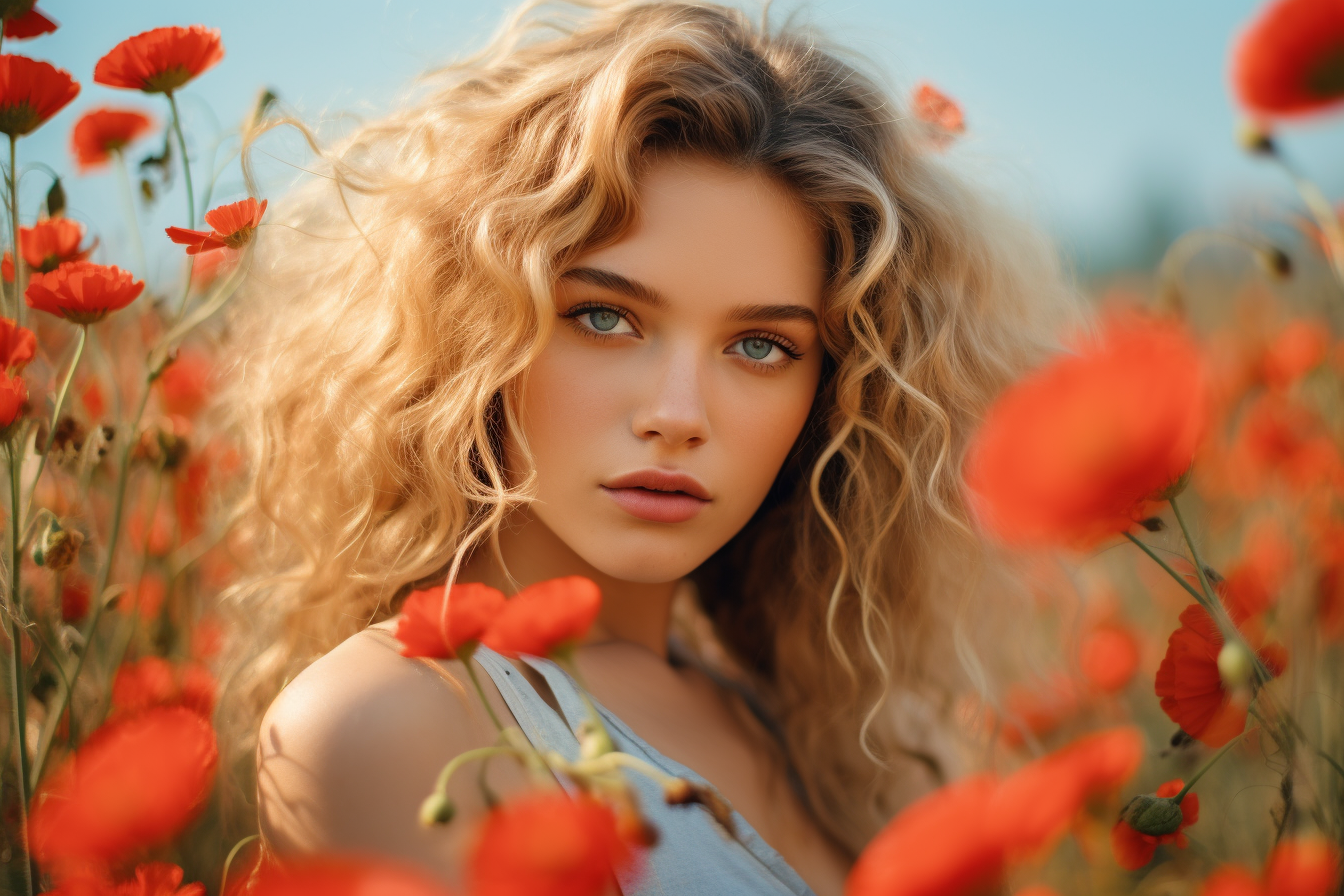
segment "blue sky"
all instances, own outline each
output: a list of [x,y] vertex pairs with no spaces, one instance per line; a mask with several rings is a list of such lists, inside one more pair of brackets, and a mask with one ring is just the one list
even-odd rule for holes
[[[901,92],[925,77],[963,101],[971,131],[948,160],[1051,230],[1080,268],[1104,266],[1135,239],[1145,217],[1166,215],[1183,225],[1260,219],[1292,196],[1275,172],[1241,154],[1232,141],[1237,116],[1226,87],[1227,51],[1233,35],[1260,5],[1258,0],[1015,0],[777,0],[771,19],[795,14],[853,50],[884,83]],[[269,84],[297,112],[310,120],[379,115],[419,73],[480,46],[510,5],[458,0],[135,0],[41,0],[41,8],[63,24],[59,32],[5,48],[49,60],[70,70],[85,88],[73,105],[20,146],[22,166],[39,160],[72,174],[67,132],[82,109],[105,103],[130,103],[167,117],[159,99],[93,85],[93,62],[122,38],[157,25],[202,23],[221,28],[227,57],[185,91],[182,99],[197,153],[203,152],[216,119],[229,124],[243,117],[258,87]],[[1285,147],[1334,194],[1344,190],[1343,118],[1294,127],[1283,134]],[[69,177],[70,211],[105,233],[108,253],[124,251],[115,232],[122,220],[114,176]],[[170,194],[148,215],[150,227],[180,222],[181,197]],[[31,210],[48,180],[35,170],[22,183]],[[226,173],[216,198],[235,198],[242,183]],[[150,237],[150,252],[162,266],[178,258]],[[287,161],[302,165],[304,157],[295,147],[276,147]],[[735,0],[756,10],[755,0]],[[136,158],[152,147],[136,146]]]

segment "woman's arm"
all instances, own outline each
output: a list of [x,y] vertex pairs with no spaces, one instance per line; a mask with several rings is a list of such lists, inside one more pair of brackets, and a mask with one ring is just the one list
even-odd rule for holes
[[[263,719],[257,751],[259,818],[264,840],[275,853],[339,850],[379,854],[417,862],[456,886],[471,833],[485,808],[473,766],[454,779],[449,789],[459,813],[449,826],[426,830],[417,823],[417,811],[444,763],[458,753],[494,742],[494,731],[458,662],[435,664],[401,657],[386,632],[374,629],[353,636],[297,676],[274,701]],[[526,779],[512,762],[492,763],[489,784],[501,794],[526,786]],[[508,725],[513,719],[487,676],[481,676],[496,713]]]

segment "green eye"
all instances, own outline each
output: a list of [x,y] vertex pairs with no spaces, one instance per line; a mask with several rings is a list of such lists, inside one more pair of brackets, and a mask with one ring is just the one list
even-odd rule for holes
[[589,322],[593,328],[599,331],[605,332],[613,330],[620,321],[620,315],[613,311],[605,309],[597,309],[588,313]]
[[775,344],[767,340],[759,338],[748,338],[741,341],[742,348],[745,355],[754,360],[763,360],[770,354],[771,350],[775,348]]

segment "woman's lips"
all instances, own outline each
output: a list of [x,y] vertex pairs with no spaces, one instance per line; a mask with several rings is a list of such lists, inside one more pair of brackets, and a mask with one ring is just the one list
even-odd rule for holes
[[674,523],[689,521],[711,502],[709,492],[696,478],[684,473],[653,468],[637,471],[617,477],[602,485],[603,491],[624,510],[639,519],[656,522]]

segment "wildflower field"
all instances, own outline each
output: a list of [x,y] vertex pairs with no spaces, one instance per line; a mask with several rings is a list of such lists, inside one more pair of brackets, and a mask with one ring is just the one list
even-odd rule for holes
[[[1200,896],[1326,896],[1341,893],[1344,837],[1344,230],[1339,207],[1286,152],[1294,126],[1344,112],[1344,6],[1335,0],[1274,0],[1232,42],[1230,88],[1244,114],[1241,145],[1295,186],[1300,198],[1271,233],[1231,226],[1183,235],[1137,289],[1099,290],[1096,326],[1010,387],[989,410],[965,460],[966,493],[987,538],[1021,565],[1035,597],[1030,670],[995,693],[966,693],[958,717],[978,767],[901,811],[857,859],[847,896],[1162,894]],[[0,339],[0,441],[3,445],[3,722],[0,726],[0,885],[6,892],[163,896],[228,892],[445,894],[444,886],[413,870],[361,857],[317,856],[281,866],[261,861],[256,834],[229,817],[221,792],[218,659],[225,634],[218,606],[242,562],[220,509],[241,474],[239,454],[211,412],[229,300],[247,274],[253,236],[268,223],[263,195],[215,196],[220,165],[204,162],[178,111],[179,94],[223,58],[227,36],[203,25],[167,26],[127,38],[74,74],[10,50],[60,27],[30,0],[0,0],[0,158],[5,176]],[[476,761],[518,761],[537,788],[493,805],[467,862],[467,893],[594,896],[636,880],[657,834],[641,817],[631,781],[653,781],[666,802],[709,814],[733,837],[733,813],[716,793],[618,752],[594,711],[575,760],[537,752],[518,729],[499,722],[496,745],[454,758],[426,789],[419,820],[427,827],[454,823],[447,781]],[[602,599],[591,581],[571,578],[535,584],[511,598],[479,584],[412,592],[395,631],[405,657],[469,659],[481,644],[501,654],[567,657],[595,619]],[[85,222],[65,216],[66,196],[100,173],[125,179],[125,220]],[[923,83],[909,100],[934,152],[948,147],[965,128],[957,102]],[[143,233],[136,215],[173,178],[186,188],[176,227]],[[225,161],[272,113],[275,96],[263,90],[249,118],[217,141]],[[68,156],[27,158],[23,138],[40,128],[68,130]],[[63,114],[87,80],[126,92],[126,103]],[[181,247],[177,279],[148,279],[145,243]],[[19,203],[18,177],[50,181],[39,207]],[[130,258],[106,258],[106,242],[130,246]]]

